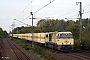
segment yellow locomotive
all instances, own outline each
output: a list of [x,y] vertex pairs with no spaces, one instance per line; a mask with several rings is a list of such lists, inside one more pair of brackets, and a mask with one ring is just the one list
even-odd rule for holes
[[[50,48],[59,50],[64,51],[69,51],[73,50],[74,40],[73,36],[71,32],[59,32],[55,31],[57,32],[53,32],[41,33],[35,33],[31,34],[33,33],[19,34],[13,34],[13,37],[18,37],[19,38],[28,40],[36,42],[42,44],[46,45],[45,46],[45,47],[49,47]],[[9,35],[12,36],[12,34]],[[32,39],[33,37],[33,40]]]

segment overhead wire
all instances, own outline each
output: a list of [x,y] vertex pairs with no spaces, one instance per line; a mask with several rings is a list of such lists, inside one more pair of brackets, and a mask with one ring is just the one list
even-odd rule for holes
[[28,26],[30,26],[30,25],[21,21],[17,20],[15,21],[17,21],[24,24]]
[[87,5],[82,8],[86,8],[86,7],[90,6],[90,4]]
[[[83,8],[89,7],[90,5],[90,4],[84,7]],[[90,11],[86,11],[88,12],[84,12],[84,14],[87,13],[89,13]]]
[[[52,1],[50,0],[50,2],[36,11],[32,14],[34,14],[38,12],[39,11],[44,8],[51,3],[55,1],[55,0]],[[71,12],[60,15],[61,16],[67,15],[77,11],[78,10],[73,10],[75,11],[71,11]],[[32,3],[33,0],[31,0],[31,1],[26,7],[23,11],[24,13],[24,10],[28,7],[30,3]],[[24,20],[30,17],[31,16],[27,16],[27,17],[22,20]],[[88,5],[84,7],[83,8],[89,7],[87,6],[90,6],[90,5]],[[74,6],[74,8],[75,8],[75,7]],[[71,8],[71,10],[72,10],[72,9]]]
[[[47,4],[39,9],[32,14],[34,14],[38,12],[47,6],[51,3],[55,1],[56,0],[52,0],[54,1],[51,1]],[[71,11],[72,9],[71,10],[70,8],[70,12],[62,15],[61,16],[67,15],[77,11],[78,10]],[[30,4],[31,3],[32,3],[33,0],[31,0],[31,2],[29,2],[29,3],[21,13],[25,13],[24,12]],[[19,22],[29,26],[31,26],[23,22],[18,20]],[[27,17],[22,20],[24,20],[30,17],[32,15],[27,16]],[[78,16],[78,14],[74,15],[69,17],[71,17]],[[88,6],[84,6],[83,8],[89,7],[90,5],[86,5]],[[89,13],[90,11],[86,11],[88,12],[84,12],[84,14]],[[37,19],[40,19],[37,17],[36,15]],[[18,17],[20,15],[19,13]],[[75,8],[75,7],[74,6],[74,8]]]
[[87,13],[89,13],[90,11],[86,11],[88,12],[84,12],[84,14]]
[[[52,1],[50,0],[50,2],[36,11],[32,14],[34,14],[38,12],[47,6],[51,3],[55,1],[55,0]],[[75,11],[71,11],[67,13],[60,15],[60,17],[66,15],[76,12],[77,10],[73,10]],[[22,20],[24,20],[30,17],[32,15],[29,16],[24,19]],[[73,17],[79,15],[77,14],[75,15],[71,16]],[[83,8],[89,7],[87,6],[90,6],[90,5],[88,5],[84,7]],[[75,9],[75,7],[73,8]],[[70,10],[72,10],[71,8]]]
[[[61,15],[59,17],[66,15],[76,12],[77,10],[74,10],[76,7],[73,7],[72,9],[70,9],[70,11],[64,14]],[[73,10],[73,11],[72,11]]]
[[24,13],[24,12],[32,2],[34,0],[31,0],[29,3],[23,10],[17,17],[21,16],[19,15],[23,13]]
[[31,0],[24,10],[23,11],[26,9],[27,9],[27,8],[30,4],[30,2],[31,4],[33,0]]
[[[71,10],[70,8],[70,12],[60,15],[59,17],[67,15],[75,12],[79,10],[74,10],[75,8],[75,6],[73,10],[75,11],[71,11],[72,9]],[[78,14],[74,15],[69,17],[79,16],[78,15]],[[90,6],[90,4],[83,7],[84,8],[85,8],[89,6]],[[89,10],[88,12],[84,12],[86,13],[90,12]]]
[[[51,3],[55,1],[55,0],[52,1],[50,0],[50,2],[36,11],[32,14],[34,14],[38,12],[47,6]],[[60,15],[60,17],[66,15],[70,14],[77,11],[78,10],[70,11],[72,10],[71,8],[69,13],[67,13]],[[24,20],[30,17],[32,15],[27,16],[27,17],[22,20]],[[89,6],[90,6],[90,5],[88,5],[86,6],[82,8],[84,8],[88,7]],[[73,15],[73,17],[76,16],[78,16],[78,13],[77,15]],[[27,5],[26,7],[23,11],[28,7]],[[33,0],[28,4],[29,5]],[[87,11],[86,13],[88,13]],[[75,7],[74,6],[74,8],[75,8]],[[71,17],[72,17],[72,16],[71,15]]]
[[[79,14],[75,14],[77,15],[75,15],[69,17],[79,16]],[[85,8],[90,6],[90,3],[89,5],[82,7]],[[88,12],[81,13],[84,14],[89,13],[90,11],[86,11]]]
[[38,12],[50,4],[56,0],[52,0],[54,1],[51,1],[47,4],[36,11],[35,10],[34,14]]
[[[51,1],[51,0],[50,1],[50,2],[45,5],[33,13],[34,14],[38,12],[50,4],[56,0]],[[27,16],[25,19],[22,20],[24,20],[30,17],[32,15]]]
[[[37,13],[39,11],[44,8],[56,0],[51,1],[51,0],[50,1],[50,2],[44,6],[39,9],[35,12],[33,14]],[[22,21],[30,17],[31,15],[27,16],[26,18],[22,19],[23,20],[18,22],[24,23]],[[24,12],[24,10],[28,7],[30,3],[32,3],[33,0],[31,0],[31,1],[22,12]]]

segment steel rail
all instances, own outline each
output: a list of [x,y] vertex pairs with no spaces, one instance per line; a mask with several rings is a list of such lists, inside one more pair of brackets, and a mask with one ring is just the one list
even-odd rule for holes
[[[25,53],[17,47],[14,43],[10,41],[11,45],[12,44],[21,52],[30,60],[34,60],[34,59],[30,57]],[[8,41],[9,41],[9,40],[8,39]]]

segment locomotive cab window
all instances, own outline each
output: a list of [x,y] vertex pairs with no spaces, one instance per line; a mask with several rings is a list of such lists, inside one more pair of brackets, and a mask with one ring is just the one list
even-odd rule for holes
[[61,38],[73,38],[73,35],[71,34],[58,34],[58,37]]
[[71,34],[67,34],[67,37],[73,38],[73,35]]

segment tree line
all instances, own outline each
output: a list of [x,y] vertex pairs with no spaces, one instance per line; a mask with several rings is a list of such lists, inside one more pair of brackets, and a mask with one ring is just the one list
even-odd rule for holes
[[0,28],[0,38],[8,37],[8,33],[5,31],[2,30],[4,29]]
[[[45,20],[47,19],[43,19],[39,20],[36,26],[33,26],[33,29],[34,33],[48,32],[62,31],[71,31],[73,34],[75,41],[75,47],[81,46],[80,45],[79,39],[80,29],[80,21],[79,20],[73,21],[75,20],[67,20],[67,21],[63,19],[62,20],[58,19],[51,19]],[[87,19],[82,19],[82,40],[83,48],[86,49],[90,49],[90,44],[89,46],[90,42],[90,36],[89,38],[90,34],[90,18],[85,18]],[[18,27],[13,29],[13,33],[20,33],[18,34],[25,33],[31,33],[32,31],[32,26],[28,27],[27,27],[21,26],[23,27]]]

